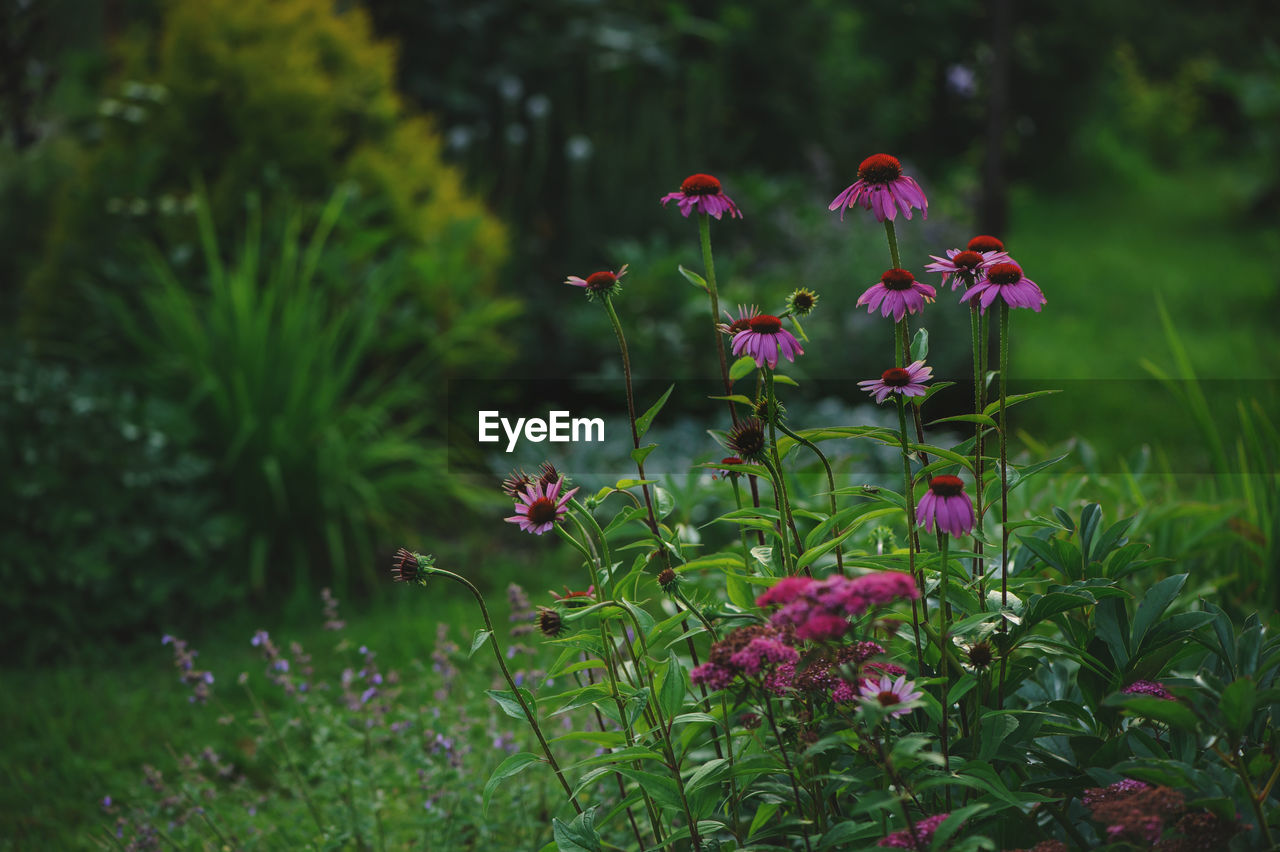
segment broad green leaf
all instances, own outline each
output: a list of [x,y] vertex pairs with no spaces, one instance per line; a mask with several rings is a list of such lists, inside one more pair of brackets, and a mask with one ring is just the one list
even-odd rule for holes
[[799,383],[794,379],[785,375],[775,373],[773,378],[776,383],[797,387],[799,387]]
[[[515,695],[509,690],[486,690],[486,694],[496,701],[508,716],[524,721],[529,720]],[[532,713],[536,711],[536,702],[533,695],[526,689],[518,687],[519,693]]]
[[[1041,397],[1062,392],[1057,389],[1047,389],[1009,396],[1005,399],[1005,405],[1006,409],[1020,403]],[[987,405],[983,413],[989,415],[993,415],[1000,410],[1000,402],[997,398],[997,400]]]
[[729,374],[731,381],[737,381],[751,374],[756,368],[756,363],[753,357],[747,356],[739,357],[730,367]]
[[659,446],[654,443],[647,444],[647,446],[632,450],[630,453],[632,459],[638,464],[643,464],[649,454]]
[[1148,631],[1160,619],[1181,590],[1189,575],[1185,574],[1171,576],[1157,583],[1150,588],[1139,603],[1134,618],[1130,647],[1136,652],[1142,647],[1142,642]]
[[595,806],[580,813],[571,821],[567,823],[553,817],[553,836],[560,852],[601,852],[601,842],[594,828],[594,818]]
[[1256,702],[1256,685],[1252,677],[1243,677],[1234,681],[1223,691],[1220,701],[1220,708],[1228,729],[1236,742],[1252,721]]
[[926,328],[922,327],[917,330],[910,347],[910,353],[913,361],[922,361],[927,358],[929,349],[929,334]]
[[1109,697],[1104,703],[1111,706],[1119,706],[1129,713],[1154,721],[1161,722],[1175,728],[1194,733],[1197,726],[1197,720],[1192,710],[1180,701],[1142,695],[1126,695],[1120,694]]
[[469,659],[492,635],[492,631],[484,628],[477,629],[473,637],[468,655]]
[[637,419],[636,424],[637,435],[642,437],[647,431],[653,420],[664,406],[674,389],[674,384],[672,384],[656,403]]
[[686,268],[682,265],[678,265],[678,271],[689,283],[707,292],[708,287],[704,277],[693,271]]
[[668,659],[668,663],[659,692],[659,704],[667,718],[678,714],[684,703],[686,684],[686,674],[678,656],[673,652]]
[[515,776],[533,763],[541,762],[543,758],[530,753],[518,753],[507,758],[493,772],[484,788],[482,796],[482,815],[486,816],[492,795],[496,790],[503,780]]

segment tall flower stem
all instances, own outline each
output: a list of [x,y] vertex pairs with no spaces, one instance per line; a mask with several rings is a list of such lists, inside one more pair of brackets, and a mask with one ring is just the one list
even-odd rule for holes
[[[627,405],[634,449],[640,449],[640,443],[634,398],[632,374],[628,348],[622,326],[609,295],[605,293],[603,303],[609,316],[619,344],[623,365]],[[667,554],[665,545],[662,541],[656,514],[650,492],[645,482],[647,478],[644,471],[643,461],[636,459],[636,464],[648,517],[648,524],[665,561]]]
[[[919,587],[921,594],[919,601],[912,599],[912,619],[917,653],[918,673],[924,674],[922,642],[920,636],[920,609],[924,610],[927,620],[927,598],[925,593],[926,587],[922,571],[916,571],[915,556],[918,546],[918,539],[915,529],[916,525],[913,477],[911,472],[905,411],[906,401],[902,394],[896,394],[899,419],[899,431],[903,464],[904,488],[903,494],[907,517],[907,536],[909,572]],[[905,333],[904,324],[898,324],[897,333],[900,338]],[[901,355],[899,351],[897,366],[901,366]]]
[[[778,746],[778,751],[791,784],[797,808],[797,816],[804,816],[804,809],[795,770],[789,758],[782,738],[777,726],[772,703],[767,691],[762,691],[765,701],[766,715]],[[802,836],[807,850],[813,851],[806,831]]]
[[[939,644],[940,658],[944,663],[942,667],[942,690],[940,735],[944,761],[944,771],[949,774],[950,770],[949,747],[949,697],[951,682],[948,668],[945,664],[948,648],[948,635],[950,626],[947,599],[949,548],[950,535],[941,534],[941,553],[939,594],[940,598],[939,614],[940,630]],[[949,785],[945,790],[946,809],[951,810],[951,794]]]
[[[698,222],[700,243],[706,275],[705,279],[711,307],[711,325],[715,340],[715,345],[722,377],[725,396],[731,395],[732,382],[730,378],[727,359],[724,347],[723,337],[719,329],[720,313],[714,263],[711,246],[709,218],[708,214],[699,213]],[[736,425],[738,421],[736,410],[732,401],[726,401],[731,417],[731,422]]]
[[464,577],[442,568],[433,566],[429,569],[431,574],[439,574],[463,585],[470,591],[479,606],[486,628],[490,634],[489,642],[504,678],[510,688],[536,737],[545,756],[563,788],[570,803],[580,815],[583,811],[572,791],[542,732],[536,716],[526,702],[506,665],[504,657],[500,649],[492,621],[482,595],[476,587]]
[[[1006,301],[1000,300],[1000,362],[999,366],[1000,386],[999,426],[1000,436],[1001,512],[1001,601],[1002,611],[1008,607],[1008,592],[1007,588],[1009,531],[1008,524],[1008,494],[1007,451],[1008,439],[1007,416],[1007,380],[1009,356],[1009,307]],[[1007,669],[1007,655],[1001,651],[1001,677],[999,687],[999,705],[1002,710]],[[1001,632],[1007,632],[1007,621],[1001,616]]]
[[[644,848],[644,843],[641,832],[631,807],[629,805],[625,811],[639,848]],[[626,799],[625,781],[620,773],[614,772],[614,776],[617,782],[620,799]],[[603,715],[598,707],[593,707],[598,729],[604,733],[607,729]],[[596,682],[590,668],[586,668],[587,685],[594,686]],[[583,687],[582,678],[578,672],[574,672],[574,678],[579,687]],[[583,662],[587,661],[587,656],[584,651],[580,656]],[[611,753],[615,750],[611,748],[606,749]]]
[[[978,421],[975,425],[974,455],[976,490],[976,533],[974,540],[973,574],[978,583],[978,602],[981,610],[985,610],[985,567],[983,535],[984,511],[984,489],[983,485],[984,461],[984,425]],[[983,357],[986,348],[985,327],[981,320],[977,304],[970,302],[970,320],[973,355],[974,385],[974,415],[982,415],[985,407],[985,377],[983,367]]]
[[[773,461],[773,471],[776,489],[779,495],[786,526],[790,529],[795,538],[797,557],[803,553],[803,546],[792,515],[785,479],[785,475],[777,447],[776,411],[777,405],[772,370],[764,369],[764,374],[770,415],[769,419],[770,433],[770,448]],[[786,528],[781,533],[785,544]],[[788,552],[784,546],[784,559]],[[792,573],[788,566],[788,574]]]
[[901,263],[900,259],[895,226],[892,219],[885,219],[883,223],[885,228],[893,268],[901,268]]
[[[743,568],[744,572],[750,571],[751,565],[751,561],[750,548],[747,539],[746,527],[739,527],[739,535],[743,551],[744,564]],[[742,497],[738,480],[738,475],[731,474],[730,477],[734,491],[736,509],[740,511],[743,507]]]
[[[830,463],[817,445],[793,431],[779,417],[777,425],[784,433],[813,452],[817,457],[825,470],[828,486],[829,507],[833,521],[832,528],[832,536],[838,539],[842,532],[835,520],[838,510],[835,481]],[[841,546],[838,543],[834,549],[838,572],[842,577],[845,573]]]

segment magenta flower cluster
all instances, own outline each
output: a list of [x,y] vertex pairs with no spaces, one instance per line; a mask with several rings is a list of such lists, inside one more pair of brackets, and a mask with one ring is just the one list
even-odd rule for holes
[[1121,690],[1123,694],[1132,695],[1144,695],[1166,700],[1177,700],[1163,685],[1157,682],[1146,680],[1139,680]]
[[787,577],[756,599],[759,606],[780,604],[781,608],[772,616],[771,623],[778,628],[794,627],[796,639],[824,641],[836,639],[844,635],[850,627],[849,617],[863,614],[871,607],[884,605],[896,600],[919,598],[919,591],[912,577],[901,572],[883,572],[854,578],[833,576],[820,580],[804,577]]
[[949,813],[941,813],[926,818],[914,823],[913,829],[906,829],[889,834],[878,842],[878,847],[924,850],[930,848],[934,834],[950,815]]

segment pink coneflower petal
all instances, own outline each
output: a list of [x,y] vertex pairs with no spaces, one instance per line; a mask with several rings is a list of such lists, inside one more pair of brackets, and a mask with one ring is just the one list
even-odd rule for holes
[[695,211],[709,215],[718,220],[727,212],[731,218],[742,218],[742,215],[732,200],[723,191],[719,180],[709,174],[694,174],[683,180],[680,191],[669,193],[659,200],[664,206],[672,201],[676,201],[683,216],[687,217]]
[[756,361],[758,367],[768,366],[771,370],[776,368],[780,354],[788,360],[794,362],[796,355],[803,355],[803,350],[798,341],[791,333],[782,327],[781,320],[777,317],[762,314],[751,318],[746,329],[739,331],[732,339],[732,351],[735,356],[748,355]]
[[956,537],[967,535],[976,523],[976,517],[971,500],[965,492],[963,481],[957,477],[948,475],[937,475],[931,480],[929,489],[921,498],[916,509],[916,522],[931,534],[935,528]]
[[876,154],[864,160],[859,167],[858,180],[839,194],[828,207],[831,211],[839,210],[843,220],[844,210],[858,204],[872,211],[879,221],[893,221],[900,210],[909,221],[912,217],[912,208],[920,209],[923,217],[927,219],[927,199],[919,185],[913,178],[903,175],[900,162],[888,154]]

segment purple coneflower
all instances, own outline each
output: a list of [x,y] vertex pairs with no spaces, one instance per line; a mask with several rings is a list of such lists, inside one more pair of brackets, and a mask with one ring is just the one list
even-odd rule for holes
[[931,259],[937,262],[926,265],[926,271],[942,272],[942,285],[945,287],[949,278],[953,276],[952,289],[963,283],[967,286],[972,286],[982,278],[987,268],[997,263],[1010,261],[1009,255],[1002,251],[991,251],[983,252],[970,249],[946,249],[946,258],[930,255]]
[[964,490],[964,483],[959,477],[948,475],[935,475],[930,482],[928,491],[922,496],[916,509],[917,522],[928,532],[933,533],[935,524],[942,531],[956,537],[968,534],[974,527],[976,520],[973,504]]
[[880,309],[882,316],[888,317],[892,314],[895,321],[900,322],[907,313],[918,313],[926,302],[932,302],[937,291],[931,286],[916,281],[910,271],[898,268],[892,268],[885,271],[879,281],[864,292],[856,303],[857,308],[867,304],[870,314]]
[[727,311],[723,311],[728,322],[717,324],[717,329],[722,333],[733,336],[742,331],[749,330],[751,320],[761,315],[760,310],[755,306],[738,305],[738,315],[736,319]]
[[919,208],[922,212],[922,217],[927,219],[927,200],[921,188],[913,178],[903,175],[901,164],[897,158],[886,154],[875,154],[861,162],[858,172],[858,180],[838,195],[829,206],[829,210],[840,210],[841,220],[846,209],[858,204],[873,211],[879,221],[894,220],[899,208],[909,221],[912,217],[911,208]]
[[566,515],[568,502],[576,492],[578,487],[561,494],[563,479],[548,485],[539,484],[518,495],[518,501],[515,507],[515,515],[504,519],[508,522],[516,523],[524,530],[533,534],[540,535],[552,529],[554,525]]
[[699,173],[687,177],[682,183],[679,191],[670,193],[662,198],[661,202],[664,206],[671,201],[676,201],[683,216],[687,218],[694,211],[712,216],[718,220],[727,212],[731,218],[742,218],[742,215],[732,200],[723,192],[720,181],[713,176]]
[[870,679],[863,681],[860,688],[860,697],[869,704],[875,704],[886,710],[890,717],[904,715],[912,711],[911,703],[921,699],[924,693],[916,691],[914,682],[907,680],[905,675],[901,675],[895,681],[883,675],[877,682]]
[[566,278],[565,283],[574,286],[584,288],[589,298],[601,295],[616,295],[621,288],[620,279],[627,273],[627,265],[625,264],[616,272],[606,270],[598,271],[591,274],[584,279],[578,276],[570,276]]
[[886,370],[878,380],[866,380],[858,383],[860,388],[873,395],[877,403],[882,403],[890,394],[895,393],[905,397],[924,396],[926,392],[925,383],[932,379],[932,368],[924,366],[924,361],[915,361],[906,368],[896,367]]
[[732,339],[732,351],[735,356],[748,355],[755,359],[758,367],[762,367],[767,364],[770,369],[776,368],[779,358],[779,353],[789,361],[794,362],[795,356],[804,354],[799,342],[790,332],[783,328],[781,320],[775,316],[762,314],[751,318],[748,323],[748,329],[738,332]]
[[1012,308],[1031,308],[1038,313],[1047,300],[1037,284],[1024,276],[1021,267],[1012,261],[1005,261],[993,264],[986,268],[984,278],[962,295],[960,301],[964,302],[978,297],[983,314],[999,297]]

